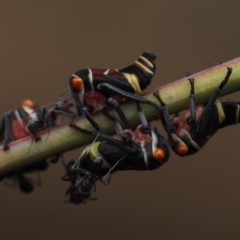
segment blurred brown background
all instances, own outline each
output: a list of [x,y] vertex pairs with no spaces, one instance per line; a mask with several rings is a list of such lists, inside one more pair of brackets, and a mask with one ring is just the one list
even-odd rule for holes
[[[0,93],[1,98],[0,113],[16,108],[24,98],[29,97],[42,105],[55,101],[57,96],[67,87],[69,75],[83,67],[119,68],[132,62],[145,50],[152,50],[157,56],[157,73],[151,85],[150,89],[183,77],[186,70],[196,72],[211,67],[216,60],[227,61],[239,56],[240,29],[239,1],[211,1],[207,0],[197,1],[133,1],[129,0],[115,1],[47,1],[0,1],[0,26],[1,32],[0,47],[1,84]],[[44,187],[38,188],[30,195],[24,195],[17,189],[8,188],[4,184],[0,185],[1,197],[0,226],[1,238],[7,239],[134,239],[240,239],[240,198],[239,125],[219,131],[197,155],[184,158],[178,157],[172,152],[170,161],[160,169],[152,172],[127,172],[114,174],[110,185],[106,187],[99,183],[95,196],[99,201],[90,201],[85,205],[77,205],[65,204],[64,194],[69,184],[59,180],[65,174],[61,162],[40,175]],[[77,158],[82,150],[78,149],[65,155],[65,160]],[[240,100],[239,93],[228,97]]]

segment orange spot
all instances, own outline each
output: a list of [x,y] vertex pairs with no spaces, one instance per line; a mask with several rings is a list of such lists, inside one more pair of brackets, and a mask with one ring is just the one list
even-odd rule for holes
[[163,160],[165,157],[165,153],[162,149],[158,148],[158,150],[157,148],[154,154],[155,159],[159,160]]
[[33,109],[35,105],[34,101],[33,101],[30,99],[25,99],[24,101],[23,99],[22,105],[23,107],[27,107],[31,109]]
[[76,77],[72,79],[72,85],[76,91],[77,90],[79,92],[82,90],[83,86],[83,80],[80,78],[76,78]]
[[184,156],[187,155],[188,151],[188,148],[184,146],[177,146],[176,151],[180,156]]

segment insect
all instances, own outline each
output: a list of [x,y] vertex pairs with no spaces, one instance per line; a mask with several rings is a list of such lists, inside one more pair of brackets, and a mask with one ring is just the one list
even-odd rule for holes
[[100,180],[105,184],[105,182],[92,172],[97,172],[97,171],[101,166],[102,165],[97,162],[98,158],[91,163],[91,165],[88,170],[80,168],[76,168],[76,165],[77,161],[71,160],[67,165],[63,162],[64,167],[66,171],[66,173],[62,178],[62,180],[66,181],[70,181],[71,183],[70,187],[67,190],[65,195],[70,195],[69,201],[66,201],[74,204],[78,204],[85,203],[88,199],[95,200],[97,199],[90,197],[92,190],[96,191],[95,181]]
[[[76,160],[71,160],[67,165],[63,160],[62,162],[65,169],[66,174],[62,177],[62,180],[65,181],[70,181],[71,183],[70,187],[67,190],[65,194],[66,195],[70,194],[70,191],[74,188],[76,181],[76,176],[77,178],[76,171],[74,171],[75,161]],[[76,193],[73,191],[68,202],[70,202],[74,204],[79,204],[83,202],[84,200],[84,198],[80,196],[82,195]]]
[[[102,166],[99,171],[99,176],[103,176],[114,166],[112,171],[123,170],[152,170],[157,168],[169,159],[169,155],[168,144],[162,135],[158,132],[156,128],[147,127],[151,130],[147,133],[143,131],[143,124],[140,125],[133,131],[129,129],[122,130],[120,125],[113,115],[108,114],[104,114],[113,121],[118,135],[114,137],[109,136],[99,132],[93,132],[81,128],[71,121],[70,126],[79,131],[92,136],[96,138],[97,140],[83,151],[79,158],[79,167],[84,169],[88,168],[89,163],[91,163],[95,157],[99,157],[103,159]],[[116,166],[115,165],[119,159],[123,159]]]
[[[142,124],[137,127],[134,131],[127,129],[123,130],[120,124],[114,116],[110,114],[104,109],[102,111],[108,119],[109,118],[113,123],[117,134],[114,138],[97,131],[90,131],[77,126],[73,121],[68,125],[83,133],[90,135],[95,138],[92,144],[84,149],[71,171],[74,174],[72,183],[70,190],[73,194],[73,199],[79,199],[90,196],[93,183],[98,180],[106,184],[105,179],[113,172],[121,170],[152,170],[159,167],[169,159],[169,152],[168,145],[166,141],[156,128],[152,128],[149,126],[144,113],[141,108],[139,103],[136,102],[139,115]],[[86,191],[81,190],[85,189],[82,184],[85,181],[88,187]],[[102,176],[105,176],[103,181]]]
[[41,107],[36,110],[36,116],[30,120],[28,122],[27,126],[28,130],[33,136],[36,142],[40,140],[42,139],[38,136],[38,132],[51,126],[54,126],[58,114],[62,114],[67,115],[73,117],[74,113],[70,110],[73,105],[73,103],[71,103],[65,100],[61,99],[53,106],[53,107],[48,110],[47,111],[46,107]]
[[152,52],[144,52],[133,64],[121,69],[109,69],[105,70],[92,68],[83,69],[73,74],[69,80],[69,87],[71,95],[76,103],[77,111],[79,116],[85,116],[96,130],[100,130],[99,125],[95,122],[90,113],[95,113],[98,109],[98,104],[109,107],[114,107],[123,122],[124,122],[129,126],[131,126],[119,105],[119,103],[125,100],[125,98],[136,100],[142,103],[152,104],[153,103],[138,96],[150,83],[155,71],[155,66],[154,61],[156,57]]
[[21,192],[26,193],[31,193],[34,189],[34,185],[41,187],[41,182],[38,174],[38,180],[36,181],[30,178],[25,176],[26,173],[31,173],[35,171],[43,171],[47,169],[49,165],[48,164],[47,160],[44,160],[24,167],[22,167],[19,169],[9,173],[1,177],[1,181],[4,178],[12,181],[12,183],[11,185],[7,184],[7,181],[5,184],[11,187],[12,187],[17,183]]
[[239,110],[240,104],[232,101],[226,100],[216,100],[224,87],[227,83],[229,79],[232,72],[232,68],[228,67],[227,72],[224,79],[213,93],[209,101],[204,105],[199,105],[195,106],[194,78],[188,78],[191,87],[190,94],[190,107],[185,114],[184,119],[181,119],[177,114],[171,119],[170,115],[169,115],[167,106],[160,96],[158,92],[154,93],[154,95],[158,100],[162,106],[163,115],[163,124],[168,134],[169,139],[169,143],[172,148],[174,152],[180,156],[184,156],[193,154],[200,150],[212,135],[219,129],[226,126],[239,122]]
[[20,139],[27,136],[31,135],[27,128],[28,121],[36,117],[36,113],[33,112],[38,109],[38,105],[35,102],[30,99],[25,99],[22,103],[21,107],[20,107],[14,111],[10,111],[4,114],[0,120],[0,141],[4,140],[3,147],[4,151],[9,149],[9,144],[13,141]]

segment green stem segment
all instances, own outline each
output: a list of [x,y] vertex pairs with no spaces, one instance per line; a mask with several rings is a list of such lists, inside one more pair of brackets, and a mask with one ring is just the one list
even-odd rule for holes
[[[93,139],[91,137],[79,132],[65,124],[51,129],[49,134],[47,130],[40,135],[42,140],[36,143],[32,141],[32,137],[28,137],[14,142],[10,144],[10,150],[4,152],[2,146],[0,149],[0,175],[8,172],[20,166],[46,159],[56,155],[59,155],[67,151],[89,144]],[[226,67],[232,67],[233,71],[229,81],[222,91],[222,96],[240,90],[240,58],[238,58],[190,76],[195,78],[195,85],[196,103],[202,103],[207,102],[212,93],[223,79],[227,71]],[[156,89],[143,96],[157,104],[159,104],[155,97],[152,94],[153,92],[160,91],[161,98],[165,101],[169,108],[169,112],[172,113],[180,111],[188,107],[189,103],[190,84],[186,77],[182,79]],[[140,123],[136,109],[136,104],[133,102],[123,103],[122,108],[131,124],[136,125]],[[102,114],[100,113],[94,115],[95,120],[98,122],[103,132],[111,135],[115,133],[112,122]],[[159,112],[153,107],[146,105],[141,105],[149,121],[155,120],[159,118]],[[89,130],[93,130],[89,122],[84,118],[79,118],[73,121],[81,127]]]

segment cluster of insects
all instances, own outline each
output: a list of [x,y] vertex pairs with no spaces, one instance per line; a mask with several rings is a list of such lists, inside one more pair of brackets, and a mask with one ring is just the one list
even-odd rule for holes
[[[68,88],[73,102],[60,98],[52,108],[40,107],[31,100],[24,100],[21,107],[16,110],[5,113],[0,120],[0,138],[3,143],[3,150],[9,151],[11,142],[31,135],[36,142],[41,140],[39,132],[57,124],[58,116],[69,116],[69,127],[84,134],[92,136],[93,142],[83,150],[78,159],[69,161],[67,164],[62,160],[66,174],[62,177],[62,180],[71,182],[65,194],[69,196],[68,202],[75,204],[85,203],[89,199],[93,199],[90,194],[96,190],[96,182],[98,181],[106,185],[110,182],[112,173],[125,170],[136,170],[141,171],[157,169],[169,160],[169,145],[178,156],[186,156],[195,153],[200,150],[212,135],[219,129],[239,122],[239,111],[240,103],[227,100],[218,100],[219,95],[231,76],[232,68],[228,67],[225,75],[207,103],[200,105],[195,105],[195,95],[194,78],[188,76],[189,84],[189,108],[182,119],[177,113],[171,116],[168,111],[168,107],[158,92],[152,93],[159,104],[143,98],[140,94],[150,83],[155,73],[155,55],[150,52],[143,52],[141,56],[130,65],[121,69],[109,69],[105,70],[92,68],[83,69],[73,74],[69,79]],[[21,190],[26,193],[33,191],[34,180],[25,177],[25,173],[47,169],[49,161],[43,158],[43,161],[17,170],[2,176],[18,183]],[[140,105],[147,104],[159,112],[159,116],[168,136],[168,142],[157,129],[150,126]],[[130,123],[121,108],[120,103],[129,99],[136,103],[136,108],[141,124],[135,127]],[[112,123],[116,132],[116,136],[109,136],[101,132],[100,126],[94,119],[93,114],[100,110]],[[74,123],[74,118],[79,117],[85,117],[93,127],[93,131],[82,128]],[[112,107],[122,122],[128,127],[124,130],[115,116],[106,110]],[[59,156],[55,156],[50,162],[57,162]]]

